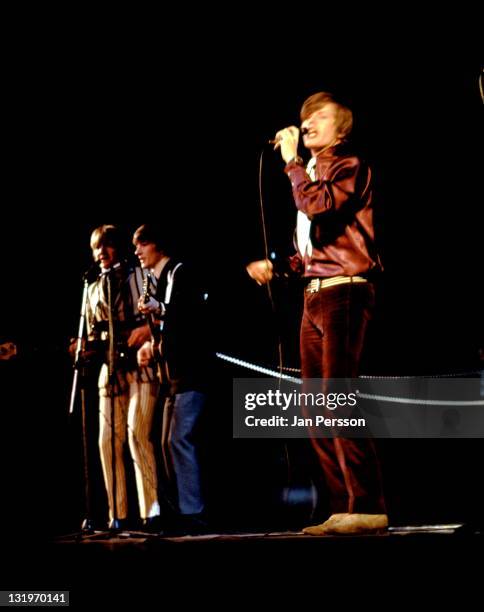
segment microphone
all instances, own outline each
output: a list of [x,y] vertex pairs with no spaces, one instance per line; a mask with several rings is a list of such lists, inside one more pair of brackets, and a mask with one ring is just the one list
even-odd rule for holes
[[[268,140],[268,144],[276,144],[280,142],[282,138],[278,137],[270,140]],[[300,134],[304,135],[308,133],[309,129],[305,127],[300,129]]]
[[91,276],[95,274],[99,274],[99,263],[100,262],[96,261],[83,273],[82,278],[84,280],[88,280]]

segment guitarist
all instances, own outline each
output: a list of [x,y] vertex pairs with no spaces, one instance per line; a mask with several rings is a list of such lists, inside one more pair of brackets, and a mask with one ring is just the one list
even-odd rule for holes
[[[156,280],[156,292],[147,299],[143,296],[138,303],[139,310],[144,314],[153,316],[160,321],[161,343],[163,358],[163,367],[169,389],[165,404],[163,422],[162,445],[167,473],[176,484],[180,529],[184,533],[200,533],[206,529],[204,516],[205,504],[202,492],[198,448],[195,431],[206,403],[208,372],[211,356],[208,346],[207,329],[204,314],[204,302],[192,272],[185,264],[171,257],[166,235],[156,226],[147,223],[136,230],[133,237],[136,254],[144,271],[149,270]],[[138,352],[138,364],[146,367],[153,359],[152,343],[147,341]]]
[[[136,351],[149,336],[149,330],[138,308],[138,301],[141,295],[142,269],[128,266],[123,259],[122,242],[119,230],[114,225],[103,225],[93,230],[90,243],[94,260],[99,264],[99,277],[88,286],[86,314],[87,333],[86,352],[97,355],[100,366],[98,385],[99,389],[99,445],[104,478],[109,505],[110,529],[126,528],[128,508],[124,455],[124,444],[127,437],[134,466],[140,516],[149,531],[159,520],[160,511],[157,493],[157,473],[153,447],[150,437],[152,422],[158,394],[158,383],[151,368],[140,368],[136,361]],[[114,413],[115,442],[113,446],[111,422]],[[113,368],[113,375],[110,381],[108,365],[111,361]],[[112,450],[114,445],[114,461]]]
[[[162,388],[166,388],[167,378],[163,356],[161,333],[161,328],[162,322],[160,309],[157,307],[152,310],[147,310],[145,316],[150,330],[151,340],[151,345],[147,353],[146,366],[149,364],[152,357],[156,370],[156,374]],[[160,275],[155,276],[155,271],[145,270],[145,274],[143,284],[143,293],[140,300],[142,305],[147,307],[155,295],[157,287],[157,279]],[[164,259],[160,268],[160,273],[165,264],[168,260],[168,256]]]

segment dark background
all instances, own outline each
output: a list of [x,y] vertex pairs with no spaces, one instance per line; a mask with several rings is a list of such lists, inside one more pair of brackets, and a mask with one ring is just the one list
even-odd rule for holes
[[[90,264],[89,235],[100,223],[118,223],[128,235],[148,218],[169,222],[179,251],[198,263],[207,290],[215,324],[214,343],[219,351],[275,367],[277,338],[281,334],[285,364],[297,367],[297,334],[300,291],[297,284],[275,285],[275,316],[264,289],[256,286],[244,274],[245,263],[264,254],[258,197],[259,154],[264,149],[262,180],[269,247],[281,260],[290,253],[295,213],[281,160],[265,143],[279,128],[298,123],[298,111],[306,96],[323,89],[338,92],[356,112],[355,145],[373,165],[378,196],[378,223],[386,273],[379,286],[380,304],[365,361],[365,372],[394,375],[451,373],[478,369],[482,334],[482,215],[482,104],[478,90],[479,56],[450,47],[451,62],[432,46],[415,55],[391,52],[385,47],[376,52],[328,53],[320,64],[272,47],[250,59],[223,50],[192,49],[183,62],[175,51],[157,55],[84,40],[72,45],[67,34],[36,47],[14,45],[8,75],[2,233],[2,341],[14,340],[20,349],[18,359],[2,363],[2,405],[7,417],[3,430],[4,516],[19,529],[31,524],[46,533],[75,529],[83,515],[79,415],[67,416],[72,369],[65,348],[77,329],[82,273]],[[291,465],[287,464],[287,447],[281,443],[231,440],[230,378],[248,373],[221,365],[213,378],[220,391],[206,431],[211,449],[206,455],[213,514],[236,526],[291,525],[280,498],[290,471],[307,486],[305,451],[297,444],[290,447]],[[473,483],[482,477],[481,440],[396,441],[383,444],[391,517],[395,522],[477,520],[482,512],[480,488]],[[307,520],[307,507],[289,518]]]

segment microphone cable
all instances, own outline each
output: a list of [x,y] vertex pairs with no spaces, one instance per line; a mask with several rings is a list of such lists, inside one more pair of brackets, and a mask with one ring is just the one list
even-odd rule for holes
[[[264,148],[262,148],[259,157],[259,175],[258,179],[259,197],[259,201],[264,248],[265,261],[270,261],[268,244],[267,231],[265,216],[265,210],[263,196],[263,189],[262,184],[263,170]],[[283,368],[283,357],[282,342],[279,321],[276,325],[277,333],[277,345],[279,377],[279,387],[281,383]],[[269,300],[273,314],[276,318],[277,322],[277,312],[271,286],[272,281],[268,281],[266,284]]]
[[[286,487],[283,489],[281,498],[283,505],[289,509],[289,503],[290,493],[294,485],[294,473],[295,471],[289,447],[288,440],[284,438],[283,443],[283,454],[285,466],[285,473]],[[282,338],[281,337],[280,321],[278,319],[277,310],[271,287],[271,280],[266,284],[269,299],[273,313],[276,319],[277,340],[278,354],[278,370],[279,374],[278,381],[279,390],[280,389],[284,375]],[[262,147],[259,158],[259,200],[265,259],[270,261],[269,253],[265,212],[262,183],[263,171],[264,148]],[[311,517],[314,513],[316,505],[316,500],[312,494]],[[307,520],[312,520],[309,516]]]

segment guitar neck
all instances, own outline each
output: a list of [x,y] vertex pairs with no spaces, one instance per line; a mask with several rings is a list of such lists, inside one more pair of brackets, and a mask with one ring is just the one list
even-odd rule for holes
[[154,318],[152,314],[149,314],[145,317],[148,323],[152,337],[156,337],[159,333],[159,325],[156,323]]
[[[159,338],[160,329],[152,313],[148,313],[145,318],[148,323],[152,337],[156,340]],[[143,298],[146,303],[151,296],[150,289],[150,284],[152,281],[150,274],[147,274],[144,279],[143,288]]]

